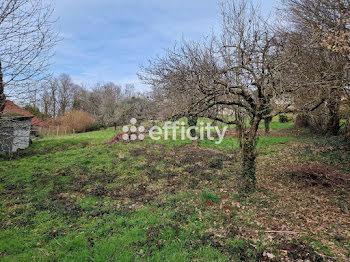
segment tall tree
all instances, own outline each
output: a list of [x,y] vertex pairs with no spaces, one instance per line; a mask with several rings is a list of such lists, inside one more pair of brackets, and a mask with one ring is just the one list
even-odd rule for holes
[[[185,88],[193,94],[190,104],[185,110],[194,116],[204,114],[213,119],[229,124],[236,124],[239,130],[242,156],[242,187],[246,192],[255,189],[256,180],[255,176],[256,160],[257,130],[261,121],[282,113],[291,111],[290,93],[294,91],[293,85],[284,86],[284,80],[283,69],[290,66],[290,58],[283,53],[283,43],[270,28],[268,23],[260,16],[258,11],[251,2],[227,0],[222,5],[222,31],[220,35],[199,43],[184,43],[180,48],[168,51],[166,55],[151,62],[149,66],[143,69],[142,80],[151,85],[170,89]],[[231,113],[230,118],[221,114],[222,108]],[[184,85],[175,85],[180,82],[184,82]]]
[[58,115],[58,106],[57,99],[58,87],[58,83],[57,79],[51,79],[47,81],[46,81],[44,85],[45,89],[48,91],[49,95],[50,114],[50,116],[55,117],[59,116]]
[[113,83],[107,83],[100,88],[99,91],[101,93],[102,103],[99,108],[99,115],[101,122],[108,126],[110,126],[117,122],[117,106],[120,99],[121,93],[121,87]]
[[338,135],[340,128],[340,105],[349,85],[349,77],[348,77],[350,53],[350,2],[347,0],[284,0],[285,7],[283,10],[289,22],[288,26],[284,28],[289,38],[289,42],[297,47],[297,54],[294,60],[294,71],[298,72],[295,78],[304,85],[306,78],[308,81],[308,86],[313,85],[315,93],[321,91],[321,95],[326,100],[323,112],[320,110],[319,115],[314,117],[325,118],[324,132],[333,135]]
[[12,96],[16,96],[17,99],[25,96],[28,88],[36,88],[30,82],[44,78],[49,65],[49,60],[52,55],[51,51],[57,40],[57,35],[54,31],[53,26],[54,22],[51,18],[52,16],[53,8],[50,2],[42,0],[2,0],[0,3],[0,62],[2,66],[0,69],[0,73],[3,77],[0,83],[0,116],[2,115],[5,99],[5,93]]
[[70,76],[66,74],[62,74],[58,77],[57,81],[58,85],[58,96],[57,100],[59,105],[59,116],[63,116],[67,110],[71,109],[71,108],[73,96],[73,92],[74,84]]

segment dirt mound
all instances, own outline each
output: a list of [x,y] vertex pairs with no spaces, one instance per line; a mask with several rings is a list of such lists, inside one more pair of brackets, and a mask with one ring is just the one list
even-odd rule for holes
[[350,186],[350,178],[349,174],[344,173],[334,168],[324,164],[316,163],[310,163],[290,168],[286,173],[288,175],[293,179],[300,181],[304,183],[309,186],[337,187],[342,187],[342,188]]
[[282,242],[278,247],[278,249],[286,252],[287,256],[289,259],[284,258],[286,259],[283,261],[336,261],[331,259],[327,259],[315,252],[312,247],[305,243],[301,241],[295,241],[294,243],[292,242]]
[[116,133],[114,137],[109,141],[108,140],[107,144],[125,143],[128,141],[124,139],[123,140],[123,135],[127,133]]
[[[110,144],[122,143],[133,142],[142,141],[143,139],[141,140],[138,134],[133,133],[129,131],[130,132],[123,133],[125,132],[116,133],[116,135],[107,143]],[[131,136],[135,136],[136,139],[131,139],[130,140]]]

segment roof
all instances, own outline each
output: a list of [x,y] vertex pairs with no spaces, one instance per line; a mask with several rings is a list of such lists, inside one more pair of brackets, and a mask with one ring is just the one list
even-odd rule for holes
[[30,116],[4,116],[6,117],[2,117],[1,120],[6,121],[6,120],[11,121],[15,120],[18,121],[25,121],[30,120],[34,117]]
[[33,117],[31,121],[32,125],[37,126],[46,126],[46,123],[36,117],[28,111],[22,108],[11,101],[10,100],[6,100],[5,108],[4,109],[3,114],[13,114],[25,116],[29,117]]

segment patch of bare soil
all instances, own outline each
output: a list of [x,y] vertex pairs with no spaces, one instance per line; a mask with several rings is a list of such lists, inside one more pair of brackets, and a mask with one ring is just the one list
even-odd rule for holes
[[114,137],[109,141],[106,143],[110,144],[123,143],[129,142],[127,140],[123,139],[123,135],[128,134],[130,137],[131,133],[129,132],[130,133],[119,132],[121,133],[116,133]]
[[306,164],[290,166],[286,172],[291,178],[298,181],[306,186],[319,186],[337,188],[345,188],[349,187],[350,183],[350,178],[349,174],[347,174],[332,167],[321,163],[316,163],[312,162]]
[[269,133],[267,135],[263,129],[259,129],[258,133],[259,133],[260,136],[267,137],[274,137],[272,138],[281,137],[289,137],[300,138],[305,132],[305,130],[292,127],[288,128],[278,129],[271,129]]
[[251,203],[248,210],[239,215],[244,219],[245,213],[254,226],[247,230],[252,237],[259,237],[252,232],[254,227],[257,232],[265,231],[264,238],[275,242],[282,238],[288,240],[296,240],[306,237],[313,242],[317,242],[317,252],[324,260],[315,260],[311,257],[303,259],[303,252],[294,245],[289,249],[291,254],[287,261],[307,260],[314,261],[334,261],[324,253],[331,252],[339,260],[346,261],[349,251],[346,244],[350,239],[350,215],[348,209],[342,209],[339,200],[349,204],[350,199],[340,199],[340,192],[349,192],[349,182],[350,174],[333,167],[317,162],[307,162],[299,157],[300,143],[296,142],[273,155],[259,156],[258,161],[258,172],[257,176],[258,190],[250,197]]
[[226,154],[216,150],[212,149],[206,149],[198,147],[192,145],[188,145],[183,147],[182,147],[177,151],[177,155],[181,158],[180,163],[184,165],[188,164],[201,163],[207,163],[214,158],[219,159],[223,161],[227,161],[231,160],[233,156],[230,156]]
[[332,258],[322,256],[319,254],[309,245],[308,244],[298,240],[299,241],[282,241],[279,245],[277,249],[283,253],[285,254],[284,260],[283,258],[282,261],[337,261]]
[[147,188],[149,186],[146,184],[140,184],[136,186],[131,190],[127,192],[128,197],[132,200],[136,202],[141,202],[146,203],[156,198],[156,194],[157,193],[153,192]]

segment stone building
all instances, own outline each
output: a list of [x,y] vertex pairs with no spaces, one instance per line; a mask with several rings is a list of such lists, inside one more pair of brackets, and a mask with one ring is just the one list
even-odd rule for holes
[[31,122],[33,117],[29,116],[10,116],[8,117],[4,117],[0,118],[0,152],[5,152],[10,153],[15,152],[19,149],[23,149],[27,148],[30,144],[30,138],[31,126],[32,126]]

